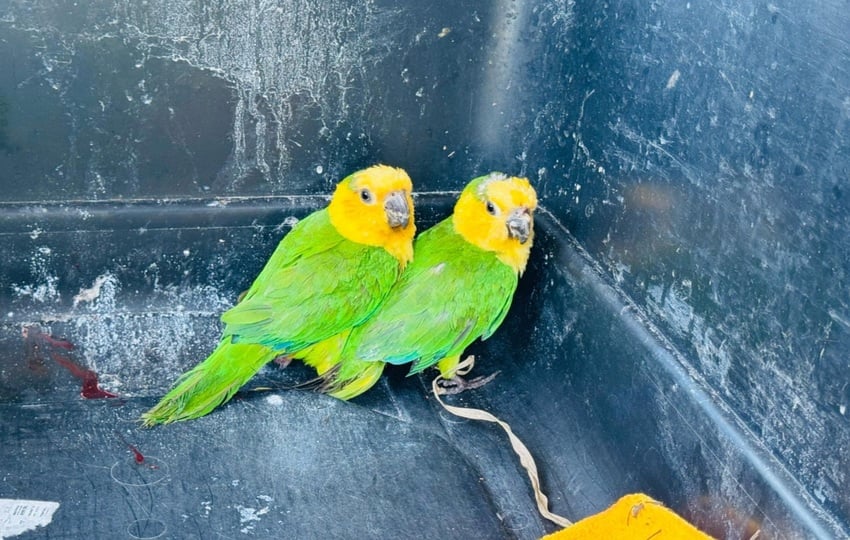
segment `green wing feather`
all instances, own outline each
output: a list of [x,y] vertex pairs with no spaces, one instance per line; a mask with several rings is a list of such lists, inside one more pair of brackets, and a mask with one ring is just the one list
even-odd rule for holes
[[182,376],[172,390],[154,407],[142,416],[143,423],[151,425],[201,417],[226,401],[264,365],[279,355],[293,355],[303,348],[335,335],[366,319],[375,309],[398,277],[399,265],[395,258],[381,248],[362,245],[343,239],[331,224],[326,210],[319,210],[301,221],[281,242],[241,302],[222,315],[225,329],[218,347],[206,360]]
[[468,243],[454,231],[452,222],[449,218],[422,234],[416,241],[414,261],[374,317],[353,330],[344,356],[351,354],[362,360],[400,364],[413,362],[411,373],[422,371],[445,357],[459,354],[478,337],[490,337],[505,317],[518,281],[516,273],[493,254]]
[[242,301],[220,317],[225,325],[224,336],[232,336],[235,343],[245,342],[262,344],[283,354],[290,354],[345,330],[365,320],[377,306],[398,276],[398,262],[384,249],[351,242],[340,236],[330,223],[325,209],[304,219],[281,243]]

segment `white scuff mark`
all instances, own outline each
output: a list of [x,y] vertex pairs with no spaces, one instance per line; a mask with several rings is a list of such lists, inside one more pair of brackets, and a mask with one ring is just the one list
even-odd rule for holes
[[184,249],[182,252],[183,255],[187,257],[190,256],[191,252],[189,249]]
[[615,280],[618,284],[622,284],[625,280],[627,274],[631,274],[631,267],[628,265],[618,261],[614,261],[616,262],[611,263],[610,268],[613,276]]
[[676,286],[671,286],[665,291],[662,286],[654,285],[647,288],[648,296],[648,307],[668,323],[674,333],[689,340],[693,345],[695,350],[707,373],[717,377],[725,386],[732,364],[732,357],[725,347],[727,336],[712,328],[694,309],[687,301],[689,291],[683,290]]
[[825,483],[822,478],[819,478],[817,483],[814,488],[812,493],[817,500],[822,504],[826,501],[827,498],[825,486]]
[[250,533],[254,528],[253,521],[260,521],[261,517],[269,512],[269,506],[266,506],[258,510],[250,507],[245,507],[241,505],[234,506],[240,515],[240,524],[245,525],[239,530],[244,534]]
[[681,72],[677,69],[672,72],[666,84],[665,89],[668,90],[675,88],[681,76]]
[[[358,88],[364,65],[378,63],[389,55],[402,10],[377,6],[373,1],[349,3],[333,1],[303,4],[296,2],[224,2],[211,7],[202,3],[200,8],[192,3],[169,3],[166,10],[160,1],[132,4],[120,21],[118,31],[132,40],[138,40],[140,56],[186,64],[225,80],[232,86],[237,101],[232,119],[233,147],[230,165],[236,184],[256,169],[282,180],[291,159],[291,144],[283,129],[302,111],[316,112],[321,121],[332,129],[354,116],[367,114],[367,106],[349,97],[350,88]],[[297,10],[299,17],[290,16]]]
[[317,165],[319,166],[316,166],[315,170],[317,174],[322,174],[323,172],[323,166],[321,165]]
[[668,159],[679,169],[686,179],[694,185],[699,186],[703,184],[702,176],[695,171],[689,164],[678,156],[665,149],[661,140],[657,141],[648,139],[638,130],[619,121],[613,126],[613,130],[635,144],[640,145],[642,149],[641,152],[649,155],[650,150],[654,150]]
[[57,287],[58,277],[54,276],[47,276],[45,283],[34,285],[29,284],[23,285],[13,284],[12,289],[14,294],[19,297],[28,296],[40,303],[44,303],[53,300],[58,300],[60,296]]
[[850,319],[844,316],[833,309],[829,309],[828,312],[829,315],[832,320],[850,329]]
[[37,227],[31,231],[29,235],[30,239],[36,240],[43,232],[43,230]]
[[155,275],[148,277],[157,282],[147,298],[144,314],[128,308],[120,294],[119,280],[106,280],[91,309],[79,312],[57,314],[42,318],[42,322],[57,321],[68,325],[62,332],[73,337],[82,363],[99,374],[106,389],[114,390],[120,387],[122,396],[131,397],[167,390],[167,385],[182,372],[201,360],[212,350],[220,332],[218,317],[234,301],[211,286],[200,286],[189,288],[174,285],[160,286]]
[[0,499],[0,539],[8,538],[49,525],[55,512],[60,506],[59,502],[30,500],[8,499]]
[[846,405],[843,404],[839,406],[839,411],[842,416],[846,415],[847,408]]
[[572,162],[576,162],[579,157],[579,149],[585,160],[585,165],[589,168],[594,170],[603,176],[606,170],[596,160],[592,158],[589,150],[583,141],[581,130],[582,124],[584,118],[585,106],[589,98],[595,93],[595,89],[586,92],[580,107],[579,113],[574,132],[570,135],[574,142]]
[[728,77],[722,70],[718,70],[718,72],[721,77],[729,86],[733,93],[734,94],[738,93],[737,92],[737,91],[731,80]]
[[439,33],[438,32],[437,37],[441,39],[445,37],[451,33],[452,29],[449,27],[443,27]]
[[276,226],[273,230],[276,233],[282,233],[286,227],[291,229],[297,225],[299,221],[298,217],[292,216],[288,216],[283,222]]
[[60,296],[58,289],[58,277],[50,268],[50,262],[49,258],[52,252],[47,246],[42,246],[36,249],[36,253],[32,257],[30,263],[30,272],[35,282],[36,283],[20,284],[13,283],[11,287],[14,294],[19,297],[29,296],[36,301],[42,303],[59,300]]
[[103,287],[109,280],[115,281],[115,277],[108,273],[106,273],[97,277],[91,287],[87,288],[81,288],[78,294],[73,297],[73,307],[76,308],[80,303],[87,302],[91,302],[95,300],[100,296]]

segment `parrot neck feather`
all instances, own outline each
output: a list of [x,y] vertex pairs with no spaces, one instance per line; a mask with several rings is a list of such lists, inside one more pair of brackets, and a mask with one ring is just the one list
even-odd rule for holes
[[524,244],[501,233],[492,232],[493,223],[484,213],[475,211],[466,211],[465,206],[479,203],[473,199],[461,197],[455,209],[453,220],[454,230],[468,242],[486,251],[494,252],[499,260],[514,270],[520,276],[525,270],[534,238],[530,238]]
[[413,246],[412,242],[416,227],[412,225],[401,229],[394,229],[362,212],[355,205],[357,201],[334,197],[328,207],[328,212],[331,224],[343,238],[356,243],[383,248],[398,261],[402,270],[413,258]]

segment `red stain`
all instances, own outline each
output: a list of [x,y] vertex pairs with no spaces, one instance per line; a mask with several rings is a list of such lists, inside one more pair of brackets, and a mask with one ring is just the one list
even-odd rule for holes
[[[145,464],[145,458],[143,454],[133,445],[129,443],[119,431],[115,430],[114,432],[121,442],[127,446],[133,454],[135,462],[140,465]],[[158,469],[158,465],[150,464],[146,466],[153,470]]]
[[48,334],[40,333],[40,336],[48,343],[53,346],[61,348],[68,350],[72,350],[75,348],[74,344],[66,340],[54,338]]
[[144,464],[145,459],[142,453],[134,446],[127,441],[119,431],[115,430],[114,432],[117,437],[131,450],[134,456],[134,459],[137,464]]
[[82,381],[81,396],[87,399],[113,398],[118,396],[99,387],[97,374],[93,371],[83,367],[77,364],[64,355],[54,352],[50,352],[51,358],[60,365],[67,369],[72,375]]
[[49,349],[49,355],[55,362],[69,371],[76,378],[82,381],[81,396],[88,399],[114,398],[118,396],[99,387],[98,377],[95,372],[76,363],[66,355],[51,349],[58,348],[67,351],[73,350],[74,346],[71,342],[51,336],[45,333],[37,326],[29,326],[23,328],[22,332],[26,343],[28,364],[32,370],[38,370],[44,367],[44,349]]

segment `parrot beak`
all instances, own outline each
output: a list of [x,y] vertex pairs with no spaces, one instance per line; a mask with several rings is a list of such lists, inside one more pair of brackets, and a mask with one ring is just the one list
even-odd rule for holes
[[386,199],[384,204],[384,208],[387,218],[388,223],[391,228],[407,228],[410,218],[410,210],[404,191],[396,191],[389,194]]
[[518,208],[508,217],[506,224],[509,236],[518,240],[521,244],[525,244],[528,240],[530,236],[532,227],[532,218],[527,208]]

